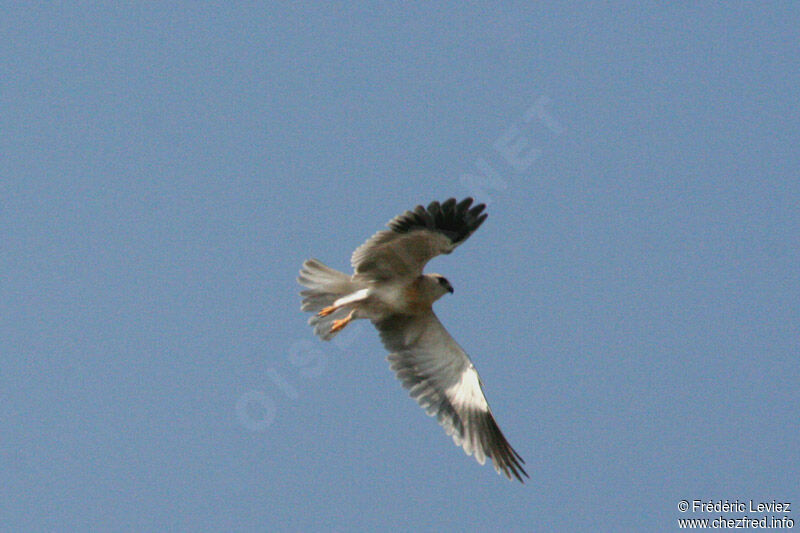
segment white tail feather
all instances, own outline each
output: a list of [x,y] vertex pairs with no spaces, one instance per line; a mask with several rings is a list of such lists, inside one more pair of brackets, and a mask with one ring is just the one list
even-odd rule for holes
[[300,293],[303,298],[301,310],[315,313],[307,322],[314,328],[314,332],[324,340],[331,340],[338,332],[330,333],[334,320],[345,318],[350,311],[346,308],[341,308],[326,316],[318,316],[317,313],[326,307],[332,306],[336,300],[348,296],[362,288],[359,284],[353,282],[348,275],[327,266],[315,259],[305,261],[297,279],[298,283],[308,288]]

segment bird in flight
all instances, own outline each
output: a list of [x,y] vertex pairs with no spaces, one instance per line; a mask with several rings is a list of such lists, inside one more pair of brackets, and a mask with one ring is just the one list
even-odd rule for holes
[[354,272],[352,276],[333,269],[312,258],[303,263],[298,281],[304,288],[301,310],[315,313],[308,321],[318,336],[328,341],[355,319],[368,319],[374,324],[389,355],[390,366],[409,393],[429,415],[435,417],[453,441],[482,465],[488,457],[497,472],[523,481],[522,476],[528,476],[523,467],[524,461],[507,441],[495,420],[483,392],[481,380],[469,357],[447,331],[432,310],[432,304],[445,294],[454,292],[449,280],[438,274],[423,274],[423,268],[429,260],[441,254],[449,254],[479,228],[486,218],[484,203],[472,206],[473,198],[467,198],[459,202],[451,198],[442,203],[432,202],[426,208],[421,205],[394,218],[388,224],[389,229],[379,231],[353,252],[351,262]]

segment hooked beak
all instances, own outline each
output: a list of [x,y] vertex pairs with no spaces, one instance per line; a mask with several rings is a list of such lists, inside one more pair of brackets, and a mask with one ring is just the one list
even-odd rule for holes
[[453,290],[452,286],[449,286],[447,289],[448,292],[452,294],[454,293],[454,288]]

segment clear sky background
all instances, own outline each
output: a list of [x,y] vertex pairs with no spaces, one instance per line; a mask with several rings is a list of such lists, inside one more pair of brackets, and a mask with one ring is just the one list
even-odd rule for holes
[[[0,26],[0,529],[40,530],[434,530],[655,531],[676,529],[678,518],[719,516],[677,510],[681,499],[789,501],[800,527],[800,112],[800,10],[794,2],[673,6],[581,2],[554,8],[521,3],[418,6],[224,4],[63,2],[5,5]],[[486,224],[454,254],[434,260],[429,269],[446,274],[456,289],[434,307],[449,330],[475,361],[500,426],[527,463],[529,483],[510,482],[467,457],[410,398],[390,371],[376,334],[368,323],[353,324],[335,343],[314,338],[300,310],[296,272],[308,256],[347,270],[351,251],[395,215],[420,203],[470,195],[489,204]]]

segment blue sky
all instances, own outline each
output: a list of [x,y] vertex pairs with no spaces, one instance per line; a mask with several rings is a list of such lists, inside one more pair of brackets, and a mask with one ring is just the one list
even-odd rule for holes
[[[641,3],[384,6],[160,3],[79,3],[8,5],[0,24],[0,328],[0,523],[12,530],[474,530],[655,531],[676,529],[678,518],[718,516],[678,511],[680,499],[789,501],[800,509],[800,362],[799,8],[792,3],[671,6]],[[456,253],[431,262],[456,288],[434,308],[479,369],[500,427],[526,462],[531,478],[525,486],[507,481],[463,454],[396,382],[370,324],[354,324],[332,344],[315,339],[300,310],[296,272],[308,256],[346,270],[351,251],[395,215],[417,204],[470,195],[488,204],[489,220]]]

